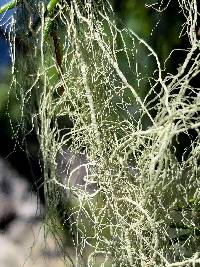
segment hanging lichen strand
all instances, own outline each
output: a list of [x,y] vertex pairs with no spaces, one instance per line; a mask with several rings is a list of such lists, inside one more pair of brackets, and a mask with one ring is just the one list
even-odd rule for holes
[[[63,245],[68,227],[76,253],[75,259],[71,256],[71,266],[153,266],[190,266],[200,262],[198,253],[200,244],[199,239],[200,224],[199,219],[199,139],[194,143],[188,158],[178,163],[172,149],[172,141],[181,133],[186,133],[190,129],[200,129],[200,116],[196,116],[200,109],[199,90],[190,86],[190,80],[199,73],[199,42],[196,37],[195,28],[197,17],[196,1],[179,1],[181,9],[187,21],[182,33],[187,34],[190,41],[190,45],[184,62],[177,71],[176,75],[163,76],[163,71],[157,55],[151,47],[135,33],[125,29],[118,29],[115,23],[112,8],[107,1],[78,0],[64,1],[58,1],[49,14],[43,4],[37,6],[39,21],[36,33],[35,45],[36,51],[30,55],[33,63],[24,77],[24,66],[16,64],[17,69],[16,78],[20,74],[22,78],[20,82],[23,114],[27,111],[24,107],[31,105],[32,125],[37,131],[40,143],[44,166],[45,191],[48,214],[48,222],[52,230]],[[185,94],[186,87],[196,92],[192,102]],[[147,71],[149,62],[154,66],[155,72]],[[157,4],[159,11],[163,8]],[[30,58],[26,58],[30,65]],[[67,255],[67,248],[63,248]]]

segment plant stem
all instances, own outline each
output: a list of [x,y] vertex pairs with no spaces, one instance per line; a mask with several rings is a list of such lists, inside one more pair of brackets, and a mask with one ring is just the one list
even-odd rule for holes
[[47,10],[49,14],[52,13],[56,5],[59,1],[60,0],[51,0],[47,6]]
[[14,1],[11,1],[8,3],[0,7],[0,14],[2,14],[8,10],[12,9],[18,4],[19,4],[20,1],[16,0],[12,0]]
[[56,5],[59,1],[60,0],[52,0],[48,3],[47,8],[47,13],[48,15],[45,22],[44,35],[44,39],[46,39],[48,35],[51,31],[53,22],[53,19],[51,18],[55,7]]

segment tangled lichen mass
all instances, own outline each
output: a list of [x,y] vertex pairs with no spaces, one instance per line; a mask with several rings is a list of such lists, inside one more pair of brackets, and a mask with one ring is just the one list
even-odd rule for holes
[[[20,52],[13,49],[13,82],[20,97],[22,108],[22,122],[28,118],[33,130],[37,130],[44,166],[46,204],[53,231],[65,239],[62,225],[55,227],[54,223],[59,224],[55,217],[60,216],[57,208],[62,206],[64,217],[64,228],[70,223],[70,231],[76,251],[74,266],[97,266],[97,257],[101,258],[100,266],[169,266],[197,266],[200,261],[198,254],[200,248],[199,197],[199,137],[193,144],[188,157],[179,162],[173,152],[173,141],[181,134],[193,129],[199,134],[200,116],[199,88],[193,88],[190,81],[199,74],[199,43],[195,31],[198,16],[196,0],[180,0],[179,4],[185,18],[182,33],[188,36],[190,43],[185,60],[175,75],[165,72],[154,49],[134,32],[127,29],[118,29],[112,7],[108,1],[77,0],[65,1],[56,1],[51,10],[51,15],[47,14],[45,4],[31,5],[27,2],[17,8],[19,13],[35,6],[40,22],[34,35],[24,38],[35,42],[35,49],[25,51],[28,66],[21,62]],[[161,11],[168,7],[161,3],[151,6]],[[25,23],[28,32],[33,28],[34,19]],[[154,72],[147,72],[145,66],[153,62]],[[15,15],[15,29],[18,30],[19,16]],[[192,101],[186,93],[189,89],[193,92]],[[77,186],[77,175],[81,177],[81,186]],[[49,19],[50,27],[46,32],[46,23]],[[147,60],[141,63],[141,53]],[[131,78],[127,76],[126,69],[131,73]],[[67,148],[67,157],[63,156]]]

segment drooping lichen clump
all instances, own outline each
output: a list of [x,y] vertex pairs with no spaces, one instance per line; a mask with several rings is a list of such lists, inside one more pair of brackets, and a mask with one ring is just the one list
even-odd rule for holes
[[[196,1],[179,1],[181,9],[187,21],[182,31],[188,36],[190,43],[185,60],[175,75],[169,73],[165,76],[158,57],[153,49],[135,33],[127,29],[117,29],[112,8],[107,1],[72,1],[60,1],[50,13],[46,12],[45,6],[41,4],[37,6],[39,26],[35,28],[32,21],[26,24],[35,43],[34,53],[25,52],[29,66],[19,65],[18,58],[14,58],[13,63],[17,68],[15,77],[22,101],[22,121],[27,107],[31,106],[29,113],[33,128],[37,130],[44,166],[45,189],[47,206],[50,215],[49,219],[54,223],[59,221],[54,218],[62,213],[64,226],[58,229],[54,224],[53,229],[58,235],[65,235],[62,231],[70,223],[71,233],[77,256],[74,266],[95,266],[96,257],[101,256],[103,267],[109,262],[114,266],[184,266],[200,261],[197,254],[199,250],[199,154],[199,139],[194,142],[189,156],[180,163],[174,155],[172,142],[182,133],[187,133],[189,129],[199,129],[200,121],[198,114],[200,109],[199,89],[191,86],[190,82],[199,72],[199,43],[195,31],[198,13]],[[151,75],[144,66],[152,62],[155,70]],[[192,99],[186,96],[186,89],[195,92]],[[79,184],[75,181],[79,173],[82,180]],[[65,152],[72,156],[65,158]],[[133,76],[127,76],[127,70]],[[83,263],[82,256],[87,263]],[[62,212],[57,212],[60,207]]]

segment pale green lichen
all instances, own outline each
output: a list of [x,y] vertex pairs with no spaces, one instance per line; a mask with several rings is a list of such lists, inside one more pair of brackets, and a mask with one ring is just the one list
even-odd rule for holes
[[[186,88],[193,89],[188,81],[199,73],[199,51],[199,42],[194,31],[197,20],[197,1],[178,1],[187,21],[187,27],[185,31],[191,43],[185,60],[176,75],[168,74],[164,76],[162,67],[154,50],[140,37],[127,29],[119,30],[115,23],[112,9],[107,1],[99,1],[97,5],[87,0],[83,6],[82,1],[72,0],[70,5],[65,1],[60,2],[56,7],[54,15],[58,37],[62,51],[62,69],[58,65],[52,40],[49,38],[49,44],[44,43],[44,34],[45,24],[43,23],[37,36],[40,43],[37,54],[37,78],[30,88],[23,88],[23,80],[20,87],[26,92],[22,98],[24,107],[32,96],[31,93],[33,89],[38,99],[37,107],[32,115],[33,127],[37,129],[44,165],[45,190],[47,204],[52,222],[58,222],[55,218],[58,207],[62,202],[62,213],[69,217],[77,257],[74,266],[95,266],[96,257],[100,255],[103,259],[101,266],[106,266],[106,262],[112,261],[112,266],[160,266],[193,266],[200,261],[197,254],[200,248],[199,237],[200,224],[197,219],[199,210],[199,139],[193,145],[189,158],[179,164],[172,151],[173,140],[181,133],[186,133],[190,129],[199,129],[200,119],[195,114],[200,111],[199,94],[195,97],[193,102],[189,101],[185,95]],[[64,179],[57,167],[58,154],[63,152],[66,146],[75,156],[83,152],[86,159],[83,165],[88,172],[84,179],[87,184],[99,184],[93,193],[71,183],[69,178]],[[144,68],[137,58],[140,53],[145,57],[151,57],[156,71],[152,74],[144,72]],[[154,93],[156,116],[151,115],[151,104],[147,96],[154,92],[154,88],[159,88],[159,94]],[[149,91],[146,97],[142,97],[140,82],[148,75],[145,84]],[[132,78],[127,78],[124,65],[132,72]],[[71,130],[67,129],[69,120],[74,124]],[[71,177],[82,166],[78,164]],[[58,233],[65,235],[61,228]],[[70,192],[71,198],[65,196]],[[86,255],[84,261],[80,257]],[[120,63],[122,57],[124,62]]]

